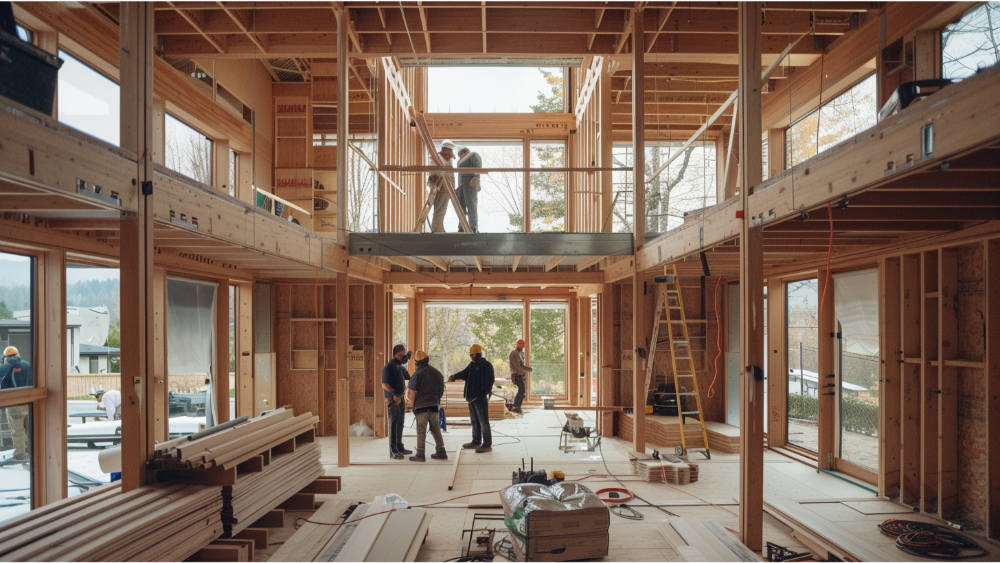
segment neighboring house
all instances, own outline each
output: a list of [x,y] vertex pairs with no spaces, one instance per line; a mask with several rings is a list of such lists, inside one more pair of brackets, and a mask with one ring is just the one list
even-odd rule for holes
[[79,368],[82,373],[89,373],[93,374],[104,373],[110,373],[109,367],[112,360],[117,360],[120,356],[120,349],[111,347],[81,344],[79,352]]
[[[117,348],[107,348],[103,346],[107,339],[110,323],[109,308],[103,307],[67,307],[67,370],[71,373],[101,373],[101,371],[91,371],[92,362],[91,357],[100,356],[100,352],[94,349],[114,350],[110,356],[118,356],[120,352]],[[11,344],[19,348],[26,360],[31,354],[25,355],[25,350],[30,351],[30,322],[31,316],[29,310],[13,311],[15,321],[5,320],[0,321],[0,342],[13,339]],[[107,370],[109,353],[105,352],[104,359],[103,370]],[[4,323],[21,323],[7,327]],[[82,351],[86,345],[88,352]],[[3,333],[6,326],[7,334]]]

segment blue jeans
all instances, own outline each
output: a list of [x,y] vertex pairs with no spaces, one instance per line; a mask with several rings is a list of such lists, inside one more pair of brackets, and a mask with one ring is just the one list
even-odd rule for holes
[[470,415],[472,422],[472,442],[487,447],[491,447],[492,443],[492,438],[489,418],[488,417],[488,403],[486,398],[478,398],[469,404]]
[[457,190],[457,195],[460,206],[465,213],[470,226],[473,232],[478,232],[478,189],[469,187],[459,187]]

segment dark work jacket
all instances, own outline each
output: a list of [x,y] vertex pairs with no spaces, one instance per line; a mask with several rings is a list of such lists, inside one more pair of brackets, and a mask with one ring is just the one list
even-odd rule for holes
[[27,387],[31,387],[33,383],[32,373],[30,364],[20,359],[17,355],[4,358],[5,363],[0,368],[0,389],[9,389]]
[[471,362],[466,368],[452,376],[456,380],[465,380],[464,396],[467,401],[475,399],[486,399],[491,392],[495,381],[494,373],[494,369],[491,363],[484,358],[480,358],[479,360]]

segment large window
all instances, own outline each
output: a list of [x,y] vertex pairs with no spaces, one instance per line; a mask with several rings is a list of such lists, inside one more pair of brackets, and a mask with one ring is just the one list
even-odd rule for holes
[[995,65],[1000,59],[1000,30],[1000,2],[993,1],[985,3],[968,13],[959,21],[944,28],[941,35],[942,51],[942,73],[944,78],[964,78],[972,75],[982,69]]
[[787,435],[788,443],[814,452],[818,451],[819,424],[819,396],[820,380],[818,365],[818,317],[819,299],[817,278],[787,283],[786,331],[788,346],[787,354],[788,376]]
[[206,185],[212,185],[212,140],[188,125],[167,113],[165,120],[165,163],[168,168]]
[[[565,199],[566,177],[564,172],[545,172],[532,172],[530,176],[531,219],[530,230],[536,232],[561,231],[565,230],[566,197]],[[547,167],[565,167],[565,141],[532,141],[530,145],[531,168]]]
[[535,67],[432,67],[428,69],[428,113],[558,113],[563,111],[563,86],[565,69],[558,67],[539,68]]
[[168,364],[169,432],[173,434],[196,432],[201,424],[212,427],[217,419],[213,412],[214,401],[212,397],[210,381],[218,370],[214,369],[216,284],[174,279],[170,278],[167,283],[167,350]]
[[59,56],[64,62],[59,72],[58,85],[58,120],[94,137],[115,145],[120,145],[120,90],[119,85],[64,51],[59,51]]
[[[508,355],[517,339],[521,337],[523,313],[522,301],[508,302],[491,302],[439,302],[427,303],[425,307],[427,351],[431,359],[431,363],[447,376],[465,368],[469,362],[468,350],[472,344],[477,343],[483,347],[484,357],[492,363],[497,378],[509,378]],[[404,342],[394,335],[396,344]],[[409,342],[411,349],[419,343]]]
[[529,364],[533,369],[529,377],[529,393],[531,397],[539,398],[544,396],[563,397],[567,396],[566,379],[566,329],[568,308],[566,303],[530,302],[530,321],[527,354],[530,358]]
[[[696,142],[678,156],[677,152],[684,142],[652,142],[645,144],[645,180],[670,158],[674,158],[670,165],[645,187],[646,209],[646,231],[653,233],[665,232],[683,223],[685,213],[716,204],[716,148],[714,143]],[[613,172],[614,201],[612,216],[613,232],[632,232],[634,187],[633,173],[629,170]],[[613,147],[613,161],[616,168],[631,168],[633,164],[633,148],[631,144],[618,144]]]
[[[517,172],[496,172],[480,175],[481,189],[478,193],[478,232],[487,233],[522,232],[524,227],[523,203],[524,199],[524,174]],[[524,164],[523,141],[469,141],[455,140],[459,146],[465,146],[479,155],[484,168],[522,168]],[[454,230],[458,230],[456,217]]]
[[417,342],[412,343],[408,342],[408,309],[406,301],[393,301],[392,344],[403,343],[407,345],[408,349],[415,350],[419,347]]
[[843,140],[853,136],[875,125],[877,121],[876,79],[874,74],[800,119],[786,130],[786,168],[789,168],[829,148]]
[[839,398],[839,458],[874,470],[878,469],[879,387],[879,329],[878,274],[876,269],[833,275],[833,288],[838,331],[841,335],[837,357],[837,374],[840,381]]

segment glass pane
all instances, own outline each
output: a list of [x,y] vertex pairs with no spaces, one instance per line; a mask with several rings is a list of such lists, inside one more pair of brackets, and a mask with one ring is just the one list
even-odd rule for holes
[[818,361],[818,279],[811,279],[787,283],[787,362],[789,367],[788,388],[787,430],[789,443],[814,452],[818,450],[818,392],[819,388]]
[[[446,376],[465,368],[469,362],[468,350],[472,344],[477,343],[483,347],[485,357],[493,364],[496,379],[509,378],[508,356],[522,330],[523,306],[521,301],[504,304],[493,302],[446,302],[428,303],[425,308],[426,314],[426,327],[427,351],[431,358],[430,362]],[[403,342],[396,337],[395,342]]]
[[530,357],[529,365],[534,369],[529,375],[529,397],[540,398],[544,396],[566,397],[566,373],[565,340],[567,309],[566,303],[549,303],[531,302],[530,307],[530,335],[526,348],[526,355]]
[[174,279],[167,279],[167,311],[168,399],[169,432],[171,436],[194,433],[202,427],[214,426],[212,411],[213,400],[210,391],[209,381],[212,376],[212,366],[214,357],[215,285]]
[[[0,252],[0,350],[13,353],[15,349],[20,360],[30,364],[34,364],[33,345],[33,283],[34,259],[29,256]],[[0,389],[34,386],[30,368],[15,373],[12,367],[1,372],[4,376],[0,382]]]
[[835,308],[838,321],[838,331],[843,336],[839,340],[838,370],[840,381],[840,407],[839,458],[877,471],[879,450],[879,331],[878,276],[876,269],[834,275]]
[[408,343],[408,334],[407,332],[408,324],[408,310],[406,301],[393,301],[393,309],[392,342],[407,343],[409,349],[417,349],[419,343]]
[[229,168],[229,196],[235,197],[237,183],[238,165],[238,154],[234,151],[230,151]]
[[558,113],[563,111],[563,85],[564,69],[559,67],[432,67],[428,69],[428,113]]
[[[523,232],[524,225],[523,212],[524,184],[524,174],[520,172],[494,172],[478,176],[482,187],[475,196],[478,233],[491,233]],[[467,147],[472,152],[478,154],[483,168],[523,168],[524,164],[523,141],[479,141],[455,140],[456,144]],[[446,228],[450,226],[449,220],[454,220],[454,230],[458,231],[458,220],[450,215],[446,221]]]
[[651,233],[661,233],[680,226],[683,222],[685,213],[713,205],[716,201],[716,148],[714,143],[694,143],[679,156],[674,156],[684,143],[679,142],[661,143],[646,144],[645,167],[647,179],[665,162],[674,157],[670,165],[651,182],[646,185],[646,232]]
[[[348,180],[349,187],[348,196],[347,227],[351,232],[377,232],[378,228],[377,207],[377,175],[368,164],[355,150],[349,149],[348,154],[349,159]],[[363,152],[369,161],[377,161],[377,148],[375,140],[355,139],[350,142]],[[321,199],[329,207],[328,199]],[[333,207],[330,211],[334,211],[336,205],[334,200]],[[387,189],[395,189],[387,184]]]
[[33,432],[33,413],[32,404],[8,405],[0,410],[0,468],[0,522],[30,511],[33,507],[33,473],[32,469],[33,455],[31,448]]
[[791,167],[876,124],[877,120],[876,82],[874,73],[840,95],[821,106],[792,125],[786,132],[786,164]]
[[64,62],[58,74],[58,120],[90,135],[115,145],[119,145],[120,135],[120,88],[117,84],[100,73],[63,51],[59,51],[59,56]]
[[[531,183],[530,191],[531,224],[529,229],[533,232],[564,231],[565,226],[565,196],[566,176],[565,172],[533,172],[530,176]],[[545,142],[531,142],[530,168],[565,166],[565,143],[560,141],[547,141]]]
[[985,3],[976,9],[971,11],[957,22],[944,28],[941,37],[942,48],[943,78],[963,78],[973,75],[978,71],[996,64],[1000,59],[1000,53],[997,48],[1000,38],[998,27],[1000,23],[1000,2],[993,1]]
[[630,168],[626,171],[616,171],[612,173],[613,196],[611,217],[612,225],[612,231],[618,233],[632,233],[633,221],[633,200],[634,196],[633,175],[631,168],[633,164],[633,146],[629,145],[613,145],[613,167],[618,168]]
[[208,185],[212,185],[211,167],[211,155],[212,141],[196,130],[169,114],[165,116],[165,163],[167,167],[196,181]]
[[34,40],[34,33],[30,30],[18,24],[16,26],[16,31],[18,38],[25,42],[33,44]]

